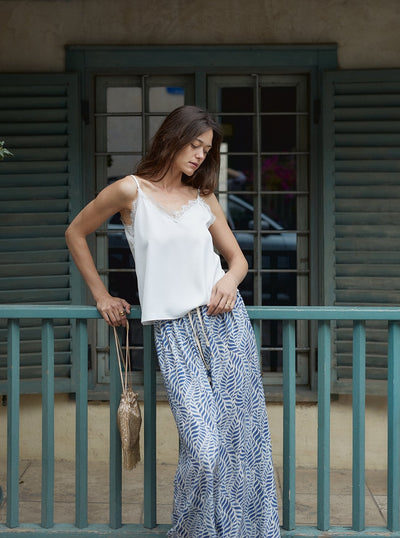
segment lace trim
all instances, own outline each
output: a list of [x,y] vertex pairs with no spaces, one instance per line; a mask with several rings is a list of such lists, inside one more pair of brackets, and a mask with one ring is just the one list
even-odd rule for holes
[[124,224],[124,226],[130,229],[130,234],[133,238],[134,234],[133,231],[135,218],[139,197],[141,195],[152,203],[156,207],[158,208],[175,221],[179,221],[187,211],[191,209],[197,203],[204,207],[210,216],[210,219],[207,224],[209,228],[213,224],[216,218],[208,204],[201,198],[200,194],[194,199],[190,200],[177,210],[171,210],[159,203],[150,195],[143,191],[138,181],[135,180],[138,187],[138,195],[132,204],[131,215],[131,224]]
[[206,208],[207,211],[210,216],[210,219],[207,224],[209,228],[215,221],[216,219],[216,217],[207,203],[200,197],[198,198],[201,205]]
[[190,200],[186,203],[178,210],[170,210],[165,206],[157,202],[150,194],[144,193],[142,189],[140,189],[141,194],[155,206],[169,216],[175,221],[180,220],[187,211],[194,205],[198,203],[200,199],[199,196],[197,198]]

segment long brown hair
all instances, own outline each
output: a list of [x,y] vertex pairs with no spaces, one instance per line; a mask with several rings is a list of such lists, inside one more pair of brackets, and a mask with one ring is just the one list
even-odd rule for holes
[[166,174],[178,152],[187,145],[194,141],[198,136],[211,129],[213,130],[212,146],[200,167],[190,177],[182,173],[182,182],[200,190],[202,194],[212,193],[217,187],[220,163],[220,146],[222,139],[222,130],[208,112],[195,106],[184,105],[172,111],[165,119],[153,138],[149,151],[139,163],[136,170],[137,175],[152,181],[160,181]]

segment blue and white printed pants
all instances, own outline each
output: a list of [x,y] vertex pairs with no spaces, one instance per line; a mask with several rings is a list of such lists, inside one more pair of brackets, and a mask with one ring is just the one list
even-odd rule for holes
[[[177,427],[180,441],[179,459],[174,485],[174,503],[171,528],[168,534],[170,538],[275,538],[280,535],[270,436],[258,355],[253,330],[240,294],[238,294],[233,312],[208,317],[205,305],[180,319],[155,322],[155,338],[160,367]],[[192,328],[197,334],[205,362],[211,370],[212,386],[208,380],[205,366]]]

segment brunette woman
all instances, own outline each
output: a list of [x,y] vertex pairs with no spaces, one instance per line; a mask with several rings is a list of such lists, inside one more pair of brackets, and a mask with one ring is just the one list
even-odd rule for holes
[[[150,150],[134,173],[110,185],[82,210],[69,227],[66,234],[68,247],[96,302],[98,310],[110,326],[125,324],[125,313],[130,313],[130,305],[122,298],[112,297],[102,283],[87,246],[86,237],[116,212],[120,212],[127,238],[135,260],[143,324],[154,324],[156,346],[160,367],[179,434],[179,461],[175,479],[172,524],[168,536],[183,538],[255,538],[280,536],[270,437],[257,349],[251,324],[237,287],[247,274],[247,264],[214,193],[218,182],[221,136],[221,129],[207,112],[192,106],[183,106],[173,111],[164,121],[154,138]],[[226,261],[228,270],[224,271],[215,248]]]

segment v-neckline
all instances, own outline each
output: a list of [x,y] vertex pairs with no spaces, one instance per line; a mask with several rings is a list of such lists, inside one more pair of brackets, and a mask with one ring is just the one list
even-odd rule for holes
[[152,195],[144,191],[139,183],[138,186],[141,194],[148,200],[156,207],[175,221],[180,220],[186,213],[189,210],[199,201],[199,192],[196,198],[189,200],[185,203],[178,209],[172,210],[168,208],[154,199]]

